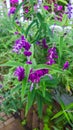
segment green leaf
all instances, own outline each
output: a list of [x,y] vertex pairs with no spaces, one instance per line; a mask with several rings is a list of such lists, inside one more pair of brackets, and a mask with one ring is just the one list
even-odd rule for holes
[[39,18],[40,23],[44,22],[44,19],[40,13],[38,11],[37,16],[38,20]]
[[14,67],[23,66],[23,64],[19,62],[13,61],[9,61],[5,63],[0,65],[1,66],[13,66]]
[[42,113],[43,105],[42,97],[39,95],[37,95],[37,101],[38,111],[39,117],[42,117]]
[[26,78],[25,77],[23,81],[22,82],[21,96],[21,99],[23,102],[24,98],[26,91],[27,81],[26,83]]
[[13,24],[15,21],[16,16],[17,18],[17,14],[23,4],[26,4],[26,1],[22,2],[17,6],[14,16],[13,14]]
[[34,24],[37,25],[37,20],[33,20],[26,30],[26,38],[30,30]]
[[64,0],[58,0],[58,1],[63,3],[67,5],[67,2]]
[[33,105],[35,97],[35,90],[33,88],[33,90],[28,92],[28,97],[26,107],[25,115],[27,115],[28,112],[32,105]]
[[52,120],[57,118],[61,116],[63,113],[63,111],[61,111],[56,114],[54,114],[56,115],[51,118]]

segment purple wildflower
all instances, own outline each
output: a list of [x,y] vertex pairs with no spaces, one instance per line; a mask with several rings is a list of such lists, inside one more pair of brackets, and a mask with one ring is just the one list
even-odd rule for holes
[[43,45],[44,48],[48,48],[48,44],[47,46],[46,41],[45,37],[42,41]]
[[25,75],[25,71],[23,67],[19,66],[20,67],[17,67],[14,73],[14,76],[17,76],[19,81],[22,81],[24,79]]
[[29,57],[30,56],[32,55],[32,52],[28,51],[24,51],[24,55]]
[[27,42],[24,36],[21,36],[20,38],[16,40],[14,45],[13,48],[13,52],[19,53],[22,48],[23,48],[28,51],[30,49],[31,45],[31,44]]
[[18,3],[18,0],[10,0],[11,5],[12,4],[14,4]]
[[63,66],[63,70],[68,69],[69,65],[69,62],[67,60]]
[[72,11],[73,7],[72,9],[72,4],[70,2],[67,6],[67,10],[66,15],[67,13],[69,20],[71,17]]
[[28,13],[29,11],[29,9],[27,7],[25,10],[25,13]]
[[59,5],[57,7],[57,11],[61,11],[63,8],[63,6]]
[[48,52],[48,62],[45,64],[50,65],[55,64],[55,58],[58,58],[58,56],[56,51],[56,47],[53,47],[49,49]]
[[17,39],[15,42],[14,46],[13,47],[13,52],[19,53],[20,51],[23,47],[21,43],[21,39]]
[[62,11],[63,7],[64,6],[56,4],[54,5],[56,9],[56,11]]
[[45,63],[48,65],[50,65],[55,64],[55,60],[53,59],[49,59],[49,61]]
[[20,33],[17,31],[13,34],[18,35]]
[[32,64],[32,61],[26,61],[26,64]]
[[10,15],[15,13],[16,9],[16,7],[11,7],[8,13],[8,16],[10,16]]
[[44,6],[43,6],[45,10],[48,10],[50,8],[46,5]]
[[30,43],[26,41],[24,46],[25,50],[29,51],[28,50],[30,49],[31,45]]
[[38,70],[37,70],[33,72],[34,71],[30,72],[30,73],[28,81],[31,81],[32,83],[36,83],[40,82],[41,77],[47,74],[48,74],[48,69],[40,69]]

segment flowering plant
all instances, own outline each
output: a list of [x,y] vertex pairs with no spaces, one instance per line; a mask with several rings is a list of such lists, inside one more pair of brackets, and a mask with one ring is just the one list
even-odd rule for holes
[[[62,19],[61,21],[57,21],[52,14],[48,12],[48,8],[45,3],[42,4],[39,9],[37,8],[36,10],[33,8],[36,3],[36,1],[33,2],[30,0],[30,9],[27,14],[26,12],[27,22],[21,23],[20,25],[18,24],[14,21],[13,22],[17,32],[16,34],[18,38],[13,44],[12,48],[13,58],[4,65],[11,66],[10,71],[13,75],[12,78],[12,82],[14,86],[21,86],[21,94],[20,99],[21,97],[21,102],[26,103],[26,114],[32,105],[37,103],[38,108],[38,112],[41,117],[42,113],[43,104],[51,102],[51,99],[53,99],[52,94],[52,90],[59,89],[59,86],[61,86],[61,90],[63,89],[68,91],[66,92],[72,93],[73,89],[73,80],[72,82],[73,76],[73,60],[72,62],[73,57],[72,50],[73,52],[72,35],[72,30],[67,30],[65,27],[70,25],[70,16],[68,19],[68,12],[63,14]],[[13,14],[15,11],[15,13],[13,17],[13,21],[17,15],[17,13],[22,5],[26,2],[26,6],[28,3],[25,1],[17,8],[16,13],[14,8]],[[59,12],[62,8],[63,7],[56,4],[57,9]],[[61,25],[58,28],[58,31],[56,28],[57,25]],[[54,24],[53,28],[52,24]]]

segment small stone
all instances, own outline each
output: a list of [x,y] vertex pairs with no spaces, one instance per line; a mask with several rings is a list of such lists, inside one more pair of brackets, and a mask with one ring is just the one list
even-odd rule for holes
[[8,118],[9,117],[5,116],[2,118],[6,121]]
[[0,113],[0,117],[2,117],[6,115],[4,114],[6,113],[2,112]]
[[0,128],[3,128],[5,126],[2,124],[1,123]]
[[0,125],[4,122],[0,120]]
[[4,125],[6,125],[6,126],[11,123],[15,120],[13,116],[12,118],[8,119],[5,123],[4,121]]

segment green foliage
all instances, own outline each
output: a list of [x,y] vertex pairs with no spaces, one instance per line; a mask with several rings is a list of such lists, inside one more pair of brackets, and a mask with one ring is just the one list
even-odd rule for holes
[[[31,0],[27,2],[26,0],[19,5],[18,6],[14,15],[13,17],[12,14],[9,18],[6,13],[4,15],[0,21],[1,26],[0,31],[0,48],[1,52],[0,59],[0,67],[7,67],[7,73],[3,72],[4,76],[3,87],[0,92],[3,96],[4,100],[0,108],[1,111],[5,111],[7,114],[13,112],[18,112],[26,103],[25,114],[26,116],[28,112],[31,107],[35,104],[37,104],[38,112],[39,117],[42,118],[42,112],[44,103],[45,104],[52,104],[53,94],[56,88],[59,92],[59,87],[57,86],[61,86],[65,93],[66,89],[71,94],[73,90],[73,52],[73,31],[72,29],[69,33],[65,32],[57,32],[57,30],[53,32],[50,28],[51,24],[56,24],[62,26],[66,26],[70,25],[70,22],[66,14],[63,15],[63,19],[61,23],[61,21],[55,21],[53,16],[49,11],[45,11],[43,7],[46,3],[45,1],[40,7],[40,11],[34,11],[34,7],[33,7],[36,3],[36,1]],[[73,114],[72,116],[73,103],[68,105],[69,106],[65,106],[65,104],[59,100],[59,103],[61,107],[61,110],[54,115],[52,111],[49,107],[47,110],[47,116],[44,117],[44,130],[50,130],[50,120],[57,120],[55,121],[56,127],[53,126],[54,130],[61,129],[64,127],[62,126],[57,126],[58,122],[59,124],[65,121],[64,124],[69,123],[73,128]],[[31,43],[31,47],[30,51],[32,52],[32,56],[30,58],[33,64],[29,65],[26,64],[26,57],[24,57],[23,52],[24,50],[20,51],[23,53],[18,54],[12,53],[12,48],[16,39],[20,38],[21,35],[24,35],[27,40],[27,41]],[[30,72],[31,69],[35,70],[42,69],[48,69],[49,73],[43,77],[41,77],[39,84],[35,83],[34,82],[34,87],[32,91],[30,91],[31,83],[32,82],[28,82],[28,79]],[[55,59],[56,64],[50,65],[46,65],[48,53],[48,49],[53,48],[51,47],[56,47],[58,56],[58,59]],[[26,15],[24,12],[24,17],[28,19],[27,22],[20,23],[20,26],[15,23],[16,16],[19,20],[20,18],[19,13],[20,9],[24,4],[26,7],[30,7],[29,11]],[[25,77],[22,82],[18,82],[18,81],[14,76],[14,71],[16,67],[17,67],[20,66],[24,67],[25,71]],[[48,46],[48,48],[43,48],[42,43],[42,39],[46,38],[46,42]],[[67,70],[63,70],[63,66],[66,61],[70,62],[69,63],[69,67]],[[67,4],[67,2],[63,0],[59,0],[60,3]],[[17,30],[19,33],[18,35],[14,35],[14,34]],[[25,119],[22,123],[22,125],[26,124]],[[54,9],[53,5],[50,5],[50,8]],[[40,45],[37,44],[37,42],[40,42]],[[51,74],[52,78],[51,80],[50,76]]]

